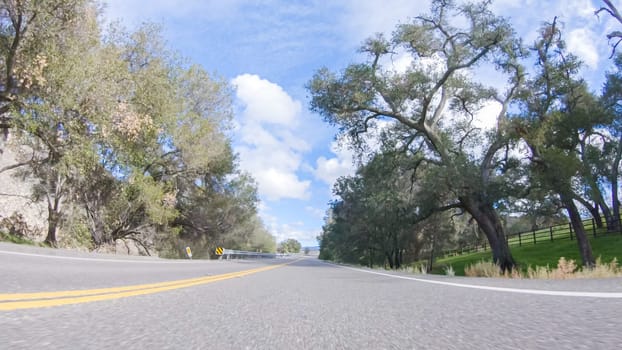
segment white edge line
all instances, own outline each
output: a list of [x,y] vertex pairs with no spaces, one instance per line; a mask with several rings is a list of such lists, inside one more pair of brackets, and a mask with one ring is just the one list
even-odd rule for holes
[[450,286],[455,287],[475,289],[494,291],[512,293],[557,296],[580,297],[603,298],[622,298],[622,292],[588,292],[566,291],[539,290],[533,289],[524,289],[475,285],[459,283],[423,279],[419,278],[396,275],[385,273],[355,268],[352,267],[329,263],[329,264],[343,268],[361,272],[389,277],[393,278],[409,280],[426,283]]
[[55,255],[38,254],[32,253],[18,252],[6,251],[0,250],[0,254],[4,254],[26,256],[48,258],[86,261],[109,262],[136,263],[154,263],[158,264],[165,263],[182,263],[199,262],[196,260],[185,260],[171,261],[153,260],[154,261],[145,260],[116,259],[100,258],[71,257]]

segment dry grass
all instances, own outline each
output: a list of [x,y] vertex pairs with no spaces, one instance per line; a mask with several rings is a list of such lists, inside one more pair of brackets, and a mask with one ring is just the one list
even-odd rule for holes
[[617,257],[608,263],[603,263],[599,257],[596,262],[596,266],[591,269],[585,269],[580,271],[576,273],[576,278],[596,278],[613,277],[617,277],[622,276],[622,267],[618,265]]
[[401,271],[413,274],[419,275],[423,275],[427,274],[427,266],[425,263],[411,265],[403,267],[400,269]]
[[515,269],[510,272],[507,271],[503,273],[497,264],[495,264],[489,261],[482,261],[465,267],[465,275],[471,277],[493,277],[516,278],[523,278],[523,275],[519,269]]
[[483,260],[473,264],[465,266],[465,275],[469,277],[502,277],[503,275],[498,265],[490,261],[483,261]]
[[548,266],[537,266],[533,269],[530,265],[525,273],[517,269],[514,270],[510,273],[506,272],[502,273],[499,266],[489,261],[481,261],[465,267],[465,275],[471,277],[494,277],[517,278],[542,279],[565,279],[588,278],[598,278],[617,277],[622,276],[622,268],[615,257],[610,263],[603,263],[600,257],[596,261],[596,265],[592,268],[578,268],[574,260],[561,257],[558,262],[557,267],[551,268]]

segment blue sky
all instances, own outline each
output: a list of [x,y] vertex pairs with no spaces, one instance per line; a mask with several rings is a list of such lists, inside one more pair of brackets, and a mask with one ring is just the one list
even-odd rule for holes
[[[304,87],[316,70],[324,66],[336,71],[362,59],[355,51],[364,39],[378,31],[389,35],[397,23],[404,22],[430,8],[428,0],[315,0],[309,1],[267,0],[261,1],[239,0],[200,0],[172,1],[108,0],[104,15],[106,19],[120,19],[129,29],[146,20],[161,24],[169,46],[194,62],[230,81],[236,89],[236,126],[233,136],[241,167],[256,178],[261,199],[260,214],[269,230],[280,240],[296,238],[304,245],[316,245],[334,180],[339,176],[353,173],[352,153],[339,147],[334,140],[336,130],[325,124],[320,117],[308,111],[308,96]],[[595,91],[601,89],[604,71],[611,65],[605,32],[622,27],[604,14],[599,19],[592,14],[601,2],[586,0],[551,1],[526,0],[503,0],[494,2],[495,12],[508,18],[528,44],[534,41],[540,23],[551,20],[555,14],[564,24],[564,33],[569,48],[585,62],[583,73]],[[494,83],[496,78],[483,71],[481,79]],[[402,58],[398,57],[394,61],[397,65]]]

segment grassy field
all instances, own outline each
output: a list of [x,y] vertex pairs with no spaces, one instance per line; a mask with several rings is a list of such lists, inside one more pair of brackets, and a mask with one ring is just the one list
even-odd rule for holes
[[[559,258],[563,256],[567,259],[574,259],[580,266],[581,260],[576,240],[561,240],[552,242],[544,240],[542,242],[538,241],[536,245],[532,244],[520,246],[511,246],[511,250],[514,258],[521,269],[526,270],[528,266],[547,266],[556,267]],[[609,235],[589,236],[595,258],[600,256],[604,261],[609,261],[616,257],[620,260],[622,257],[622,234],[607,234]],[[487,251],[461,255],[438,259],[435,263],[432,270],[432,273],[443,274],[446,266],[452,266],[456,275],[464,276],[464,267],[481,260],[492,260],[490,249]]]

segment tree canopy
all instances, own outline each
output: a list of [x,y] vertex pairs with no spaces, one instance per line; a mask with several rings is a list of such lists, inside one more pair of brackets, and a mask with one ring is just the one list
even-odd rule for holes
[[[528,214],[536,222],[538,216],[558,217],[560,209],[565,209],[575,231],[584,266],[593,266],[594,258],[581,221],[581,210],[589,212],[600,226],[603,215],[609,231],[619,230],[618,169],[622,155],[618,152],[620,143],[615,120],[619,107],[617,71],[609,73],[602,97],[591,91],[578,74],[583,64],[567,49],[556,17],[541,27],[539,38],[531,45],[525,45],[506,20],[491,12],[489,2],[466,3],[439,0],[433,1],[429,13],[415,17],[411,22],[397,25],[390,38],[378,34],[366,40],[359,49],[367,58],[336,73],[320,67],[307,86],[311,96],[310,109],[323,117],[325,121],[340,128],[338,137],[345,137],[364,160],[355,177],[340,178],[333,191],[339,198],[331,204],[327,221],[320,237],[321,257],[371,265],[383,261],[395,268],[400,266],[402,255],[419,251],[407,245],[417,227],[445,212],[444,223],[453,222],[454,233],[462,231],[457,216],[466,214],[488,241],[494,262],[503,270],[512,269],[516,264],[507,245],[505,217]],[[507,80],[503,88],[488,86],[477,76],[482,70],[495,72]],[[456,245],[459,240],[448,239],[450,234],[429,235],[435,243]],[[380,135],[376,140],[381,147],[370,147],[367,135],[372,131]],[[484,127],[477,121],[484,112],[495,121]],[[395,56],[408,59],[407,67],[393,65]],[[603,10],[620,19],[609,1]],[[607,184],[613,194],[609,205],[605,197]],[[401,166],[387,166],[387,161],[394,163],[397,158]],[[432,242],[428,255],[433,258],[434,246]],[[618,37],[613,31],[608,38]]]
[[146,254],[158,250],[173,256],[190,241],[200,246],[206,255],[218,245],[226,244],[231,249],[251,248],[275,251],[275,243],[257,215],[256,185],[253,179],[239,170],[229,135],[232,117],[232,89],[225,80],[197,65],[189,64],[166,46],[156,25],[145,24],[134,31],[126,31],[117,23],[102,31],[97,3],[85,0],[4,2],[0,10],[0,47],[2,79],[0,86],[0,125],[11,140],[7,145],[19,151],[22,157],[17,163],[0,171],[19,170],[19,175],[34,179],[33,199],[46,203],[48,211],[47,243],[57,245],[59,229],[64,235],[77,230],[88,231],[94,247],[125,240],[135,241]]
[[292,238],[290,238],[284,241],[283,241],[278,244],[277,251],[280,253],[299,253],[301,249],[301,243],[296,240]]

